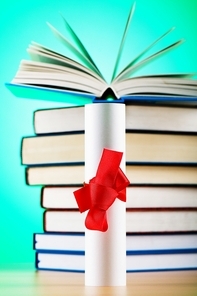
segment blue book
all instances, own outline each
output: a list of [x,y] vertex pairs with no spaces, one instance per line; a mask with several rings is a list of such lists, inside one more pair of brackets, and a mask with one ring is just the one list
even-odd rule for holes
[[[188,270],[197,269],[197,233],[191,233],[184,234],[180,233],[175,233],[173,234],[127,234],[126,239],[127,243],[126,258],[126,271],[129,272],[156,271],[179,270]],[[44,233],[42,234],[34,234],[34,248],[36,251],[36,261],[35,265],[38,270],[52,270],[72,272],[85,272],[85,253],[84,242],[85,238],[84,234],[70,233],[62,234]]]
[[118,99],[114,96],[113,100],[104,95],[101,97],[97,97],[95,94],[91,93],[73,90],[49,87],[43,87],[45,86],[17,83],[5,83],[6,87],[18,98],[25,98],[42,100],[59,102],[72,103],[82,105],[93,103],[101,103],[105,102],[112,103],[124,103],[128,105],[131,104],[148,104],[163,105],[161,104],[170,105],[182,105],[197,106],[197,82],[196,85],[196,95],[190,95],[186,90],[184,95],[176,94],[153,93],[153,94],[148,93],[140,94],[140,92],[135,94],[129,94],[125,95]]
[[173,28],[164,33],[134,58],[121,70],[120,63],[122,52],[135,8],[135,3],[131,8],[126,23],[120,44],[112,75],[110,82],[107,81],[97,66],[79,38],[65,19],[64,20],[65,29],[70,38],[65,38],[58,30],[48,23],[48,25],[55,37],[64,44],[67,49],[70,50],[75,59],[71,59],[69,55],[63,55],[35,42],[31,42],[27,50],[30,56],[31,60],[22,60],[14,79],[5,85],[18,97],[68,102],[79,104],[84,104],[103,101],[124,103],[139,102],[155,102],[179,102],[196,103],[197,99],[197,81],[192,79],[193,75],[186,73],[165,73],[160,75],[156,74],[141,76],[136,76],[136,72],[142,68],[148,63],[153,61],[158,57],[173,49],[182,43],[182,40],[176,41],[152,54],[148,54],[149,50],[151,49],[168,34],[172,32]]
[[[126,260],[126,272],[138,272],[157,271],[190,270],[197,270],[197,252],[192,253],[183,253],[145,254],[137,254],[127,255]],[[68,271],[66,272],[85,272],[85,255],[77,254],[70,254],[62,252],[36,252],[36,268],[39,270]]]
[[[197,270],[197,252],[192,253],[185,253],[153,254],[145,254],[127,255],[126,260],[126,272],[138,272],[161,271],[189,270]],[[55,271],[78,272],[85,272],[85,255],[77,254],[71,254],[60,252],[57,253],[53,252],[36,252],[36,268],[39,270],[51,270]]]
[[[126,235],[126,249],[127,255],[151,254],[180,253],[190,253],[197,252],[197,232],[185,232],[163,233],[155,232],[157,233],[134,233],[136,234],[128,233]],[[34,233],[33,240],[33,248],[38,252],[65,253],[70,254],[85,255],[85,233],[81,232],[67,232],[61,233],[45,232],[43,233]]]

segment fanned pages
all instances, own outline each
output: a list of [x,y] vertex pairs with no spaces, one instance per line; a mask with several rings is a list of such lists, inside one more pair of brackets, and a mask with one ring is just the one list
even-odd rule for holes
[[32,42],[29,46],[27,50],[32,60],[33,61],[26,61],[26,63],[31,62],[32,66],[33,65],[35,61],[43,63],[38,67],[39,66],[35,64],[35,68],[38,68],[39,71],[41,67],[50,67],[52,72],[53,71],[58,70],[58,66],[62,66],[65,67],[60,70],[63,72],[72,68],[78,70],[80,75],[80,72],[88,73],[91,76],[95,77],[97,80],[104,81],[98,74],[92,71],[88,68],[74,60],[68,57],[55,52],[46,47],[43,46],[35,42]]
[[112,77],[112,82],[113,80],[116,76],[117,69],[120,61],[121,56],[123,49],[123,48],[127,34],[129,27],[134,11],[135,7],[135,2],[134,4],[131,8],[128,19],[126,25],[123,36],[121,42],[117,57],[117,58],[114,69]]
[[120,65],[120,61],[128,32],[135,8],[135,4],[131,7],[120,44],[112,76],[112,80],[110,84],[107,83],[85,47],[78,36],[63,17],[65,28],[71,40],[69,40],[50,24],[48,24],[54,35],[65,47],[71,51],[79,62],[66,55],[61,54],[33,41],[30,45],[27,50],[30,56],[31,60],[22,60],[18,70],[11,84],[7,84],[8,88],[15,94],[20,96],[18,91],[22,93],[25,88],[40,90],[49,91],[54,90],[59,91],[63,94],[81,94],[84,96],[90,96],[103,99],[113,98],[118,99],[126,98],[132,100],[132,97],[140,96],[147,96],[148,100],[152,95],[157,97],[162,96],[175,98],[175,102],[177,97],[181,98],[197,98],[197,80],[193,79],[194,74],[190,73],[168,73],[153,75],[136,76],[136,71],[142,68],[149,63],[180,45],[184,40],[179,40],[172,43],[149,55],[146,54],[166,36],[172,32],[175,28],[172,28],[163,34],[148,46],[132,60],[118,74],[118,69]]
[[77,45],[80,50],[83,54],[97,70],[100,75],[102,76],[101,72],[99,70],[92,59],[90,55],[81,41],[73,30],[63,16],[62,16],[66,27],[70,33],[73,39]]
[[148,52],[151,48],[165,36],[173,30],[171,29],[168,31],[156,40],[150,45],[140,54],[132,61],[115,77],[114,77],[113,81],[116,81],[125,78],[129,78],[134,72],[147,63],[156,58],[160,55],[165,53],[169,50],[173,49],[176,46],[180,45],[183,41],[181,40],[174,43],[169,46],[166,47],[152,55],[145,59],[140,62],[138,62],[142,56]]
[[84,55],[84,52],[82,53],[71,43],[51,25],[48,22],[48,24],[52,31],[55,35],[66,47],[71,49],[73,53],[75,53],[76,56],[83,61],[85,65],[93,71],[100,75],[101,77],[101,75],[98,69],[95,65],[89,58],[87,55]]

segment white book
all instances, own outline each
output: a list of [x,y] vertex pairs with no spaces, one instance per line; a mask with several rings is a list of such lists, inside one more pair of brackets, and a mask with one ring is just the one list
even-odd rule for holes
[[[195,166],[166,165],[126,165],[126,175],[132,184],[133,185],[197,185],[197,167]],[[55,165],[53,166],[34,166],[26,168],[26,180],[28,185],[81,185],[85,182],[84,165]]]
[[[144,133],[139,133],[125,132],[125,159],[126,163],[157,163],[167,164],[171,163],[186,164],[197,164],[197,135],[183,135]],[[28,165],[53,164],[72,164],[80,163],[84,164],[85,160],[85,134],[67,134],[65,135],[50,135],[27,137],[23,138],[22,143],[22,163]]]
[[[126,105],[126,121],[125,125],[127,130],[136,130],[159,131],[189,132],[197,132],[197,109],[192,107],[164,106],[154,106],[136,105]],[[34,129],[36,134],[58,133],[69,132],[80,132],[84,131],[85,127],[84,122],[85,117],[84,113],[84,109],[83,105],[78,107],[74,107],[51,109],[36,110],[34,113]]]
[[[197,251],[197,233],[173,233],[169,234],[165,233],[136,234],[132,234],[126,233],[126,250],[129,254],[133,253],[146,254],[150,253],[167,252],[179,252],[177,251],[188,252]],[[62,251],[70,253],[79,253],[84,254],[85,250],[85,233],[46,233],[34,233],[34,249],[38,251],[54,251],[52,252]]]
[[[155,271],[176,270],[180,270],[197,269],[197,253],[184,253],[182,254],[159,254],[137,255],[131,255],[126,257],[126,272],[149,271]],[[36,266],[38,269],[55,270],[59,270],[73,272],[85,272],[85,255],[78,255],[59,253],[44,253],[38,252],[36,255]]]
[[[197,209],[188,210],[190,209],[158,209],[152,210],[143,209],[138,210],[127,210],[126,215],[126,232],[134,233],[145,232],[145,233],[152,232],[178,232],[197,231]],[[49,232],[85,232],[85,227],[84,223],[86,215],[86,212],[82,213],[76,210],[75,211],[63,210],[46,210],[44,214],[44,231]],[[108,227],[110,228],[110,224]]]
[[[127,194],[126,207],[129,208],[157,208],[184,207],[188,208],[197,207],[197,187],[178,187],[174,186],[170,187],[166,186],[160,186],[156,187],[152,186],[132,186],[126,188],[126,196]],[[43,208],[54,209],[78,209],[78,208],[73,192],[80,188],[80,187],[51,186],[47,187],[47,186],[42,188],[41,195],[41,205]]]

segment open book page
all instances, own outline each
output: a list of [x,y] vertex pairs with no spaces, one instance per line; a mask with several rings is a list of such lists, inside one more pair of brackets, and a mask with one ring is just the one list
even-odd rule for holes
[[66,20],[63,16],[62,17],[64,21],[65,26],[71,37],[76,45],[78,49],[94,66],[98,71],[99,75],[101,75],[102,77],[102,75],[98,68],[94,62],[92,58],[88,52],[84,45],[76,34]]
[[124,32],[122,38],[119,49],[117,57],[115,64],[114,69],[112,76],[112,82],[115,77],[116,77],[117,71],[119,64],[122,52],[123,52],[123,49],[126,38],[130,24],[135,8],[135,3],[134,3],[131,8],[127,21]]
[[[33,42],[29,45],[29,46],[27,50],[32,59],[33,60],[28,62],[32,62],[32,65],[35,64],[35,67],[44,67],[48,66],[45,64],[49,64],[50,67],[55,71],[58,66],[67,67],[75,69],[79,71],[79,72],[83,72],[88,74],[92,76],[101,81],[104,81],[98,74],[79,63],[74,60],[71,59],[66,56],[57,53],[37,43]],[[40,64],[35,63],[40,62]],[[44,64],[42,66],[41,62],[42,63]],[[63,72],[64,68],[62,68]]]
[[141,61],[136,64],[137,60],[143,55],[154,45],[166,34],[165,34],[162,36],[153,43],[141,54],[124,69],[113,81],[112,83],[116,83],[116,81],[118,81],[129,78],[132,75],[138,70],[148,63],[154,59],[155,59],[168,51],[173,49],[177,46],[181,44],[184,41],[180,40],[170,45],[155,53]]
[[106,82],[100,81],[86,73],[69,67],[61,66],[56,66],[56,69],[52,68],[50,64],[28,61],[23,60],[21,63],[20,71],[16,74],[14,80],[13,78],[12,83],[21,84],[28,84],[49,87],[61,88],[79,91],[87,92],[97,95],[95,96],[100,96],[107,86]]
[[135,8],[135,3],[134,3],[131,8],[125,28],[121,42],[118,53],[113,73],[112,78],[112,84],[119,80],[127,79],[128,78],[137,70],[149,62],[168,51],[179,45],[184,41],[180,40],[166,47],[152,55],[145,59],[140,62],[138,62],[145,54],[167,35],[174,30],[174,27],[169,30],[162,35],[152,43],[144,50],[133,60],[118,74],[117,75],[117,71],[124,45],[128,31],[130,24]]
[[189,79],[193,75],[189,74],[171,74],[151,75],[144,77],[136,76],[136,71],[140,69],[148,63],[152,61],[180,45],[182,40],[177,41],[149,55],[143,59],[144,55],[156,44],[171,32],[174,28],[169,30],[158,38],[146,48],[135,58],[118,74],[117,73],[126,38],[135,8],[135,3],[130,10],[122,38],[113,72],[113,81],[108,85],[83,44],[76,34],[64,18],[64,24],[71,41],[66,38],[58,31],[52,25],[48,24],[54,35],[81,61],[78,62],[65,55],[56,52],[35,42],[31,43],[27,50],[32,60],[30,61],[22,61],[12,83],[17,85],[17,95],[19,90],[18,85],[31,86],[47,89],[53,89],[65,92],[79,92],[92,95],[104,99],[113,98],[115,97],[119,99],[123,96],[129,96],[133,94],[152,95],[159,95],[163,94],[168,95],[190,96],[197,97],[197,87],[196,80]]
[[73,36],[77,42],[79,49],[77,48],[70,42],[57,30],[51,25],[48,22],[48,24],[52,31],[59,40],[77,56],[75,57],[78,57],[84,65],[102,77],[102,75],[98,69],[95,64],[89,56],[89,55],[85,49],[85,47],[83,46],[81,46],[81,42],[80,41],[77,37],[75,33],[73,31],[69,31],[73,33]]
[[[185,89],[184,87],[180,88],[176,86],[168,86],[161,84],[157,84],[159,85],[150,85],[138,86],[130,87],[127,89],[119,90],[119,91],[115,89],[116,93],[118,93],[119,97],[133,95],[137,94],[146,95],[152,95],[152,100],[154,101],[153,93],[154,95],[176,96],[195,97],[196,99],[197,92],[196,90],[188,88],[186,87]],[[166,100],[168,99],[166,96]]]
[[185,79],[183,75],[177,76],[176,73],[173,77],[173,75],[166,76],[168,75],[162,76],[150,76],[136,77],[121,81],[117,83],[112,86],[115,91],[120,97],[129,94],[159,94],[187,96],[197,96],[197,80]]

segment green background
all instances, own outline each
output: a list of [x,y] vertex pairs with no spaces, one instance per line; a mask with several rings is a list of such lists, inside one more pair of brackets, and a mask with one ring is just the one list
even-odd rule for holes
[[[63,103],[24,99],[17,99],[5,88],[4,83],[12,81],[21,59],[29,58],[25,50],[32,40],[66,54],[65,48],[57,42],[46,24],[47,21],[64,33],[63,22],[59,13],[60,11],[78,34],[107,80],[111,77],[113,67],[125,24],[132,1],[124,0],[107,0],[103,1],[81,0],[64,1],[58,0],[37,0],[31,1],[20,0],[16,1],[0,1],[0,34],[1,38],[0,57],[1,61],[0,80],[0,132],[1,138],[0,169],[1,173],[0,180],[0,264],[23,262],[34,262],[34,255],[32,239],[34,232],[42,232],[42,215],[43,211],[40,206],[40,187],[27,186],[25,182],[25,168],[21,165],[20,152],[22,137],[33,135],[33,112],[38,109],[45,108],[62,107],[68,105]],[[131,25],[121,62],[122,66],[155,39],[174,25],[177,29],[161,43],[166,45],[183,37],[187,41],[179,48],[146,67],[139,73],[182,72],[197,72],[197,0],[137,0],[135,13]]]

